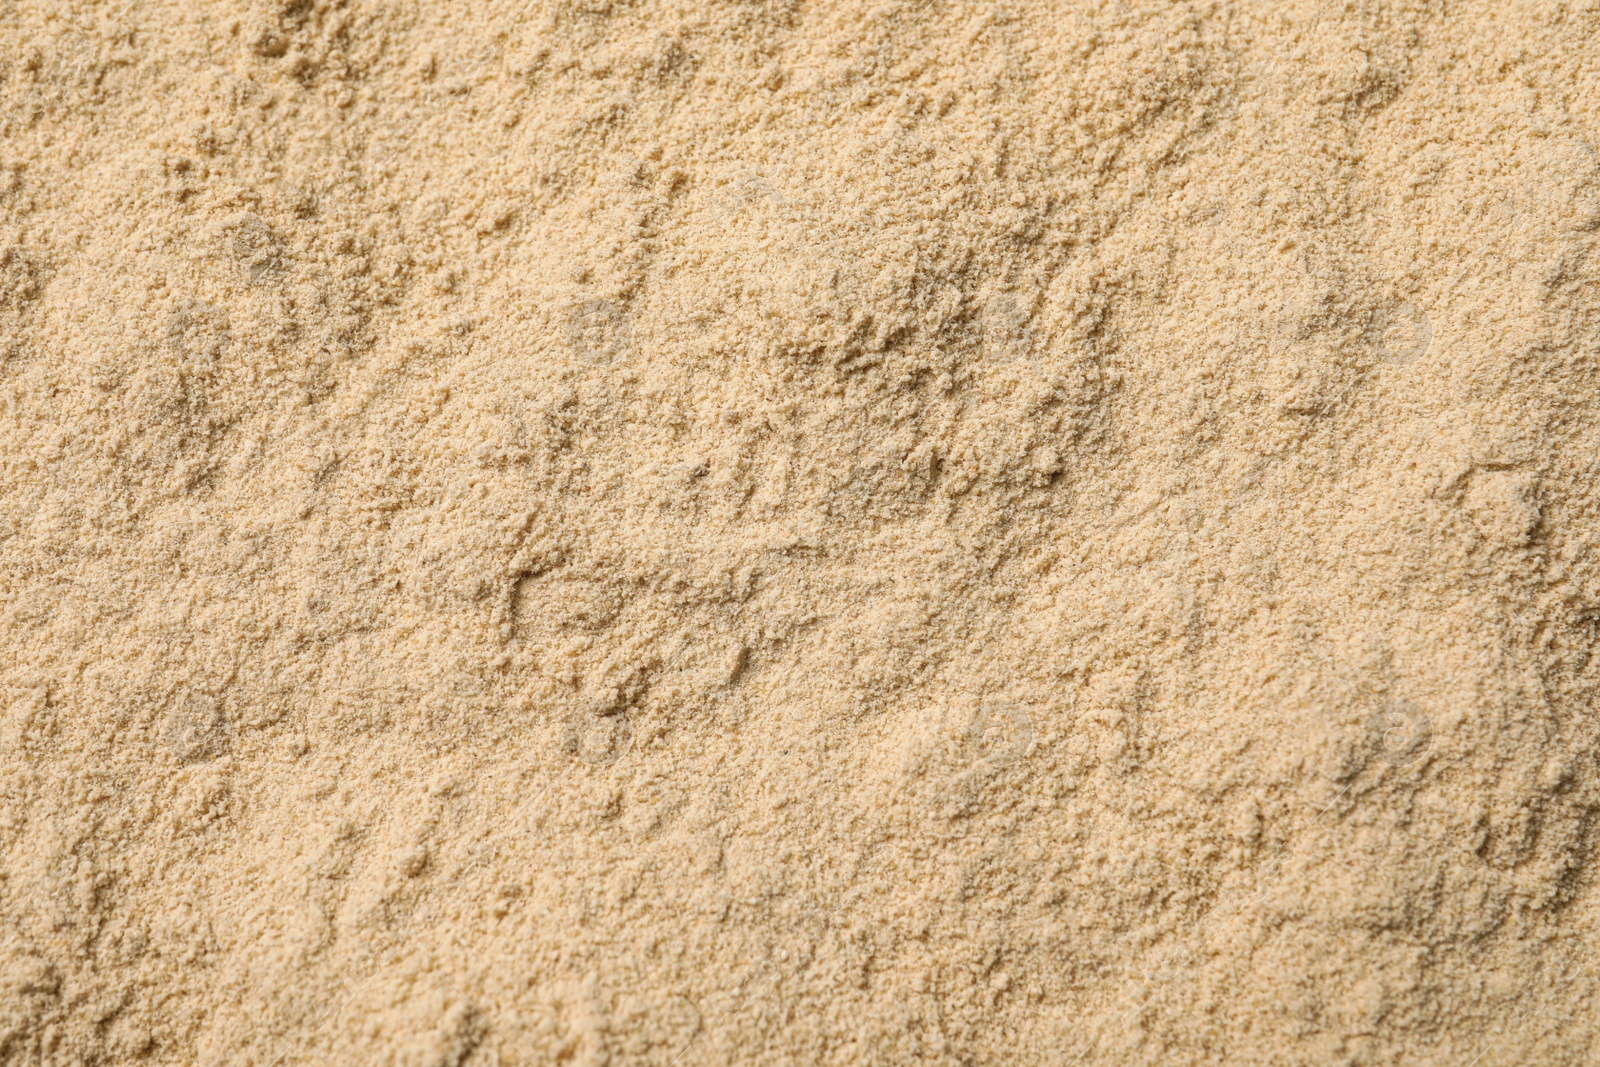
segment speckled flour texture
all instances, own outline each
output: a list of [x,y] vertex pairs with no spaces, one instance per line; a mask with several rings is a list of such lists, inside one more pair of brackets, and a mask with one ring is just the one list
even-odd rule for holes
[[0,5],[0,1064],[409,1065],[1024,1064],[1584,1065],[1600,1062],[1600,708],[1600,4],[1406,0],[966,2],[829,0],[291,0],[5,0]]

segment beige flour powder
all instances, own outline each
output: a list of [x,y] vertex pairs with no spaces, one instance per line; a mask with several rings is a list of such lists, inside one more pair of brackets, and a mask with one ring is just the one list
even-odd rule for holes
[[0,35],[0,1064],[159,1064],[1580,1064],[1600,1062],[1600,901],[1595,884],[1600,597],[1600,6],[1592,1],[1296,0],[959,3],[833,0],[277,0],[5,0]]

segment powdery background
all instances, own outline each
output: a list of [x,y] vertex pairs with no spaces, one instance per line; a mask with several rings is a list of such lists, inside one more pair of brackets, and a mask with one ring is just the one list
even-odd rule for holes
[[1595,1057],[1596,565],[1600,392],[1600,10],[1592,3],[627,3],[13,3],[0,12],[0,1061],[21,1064],[1074,1063],[1579,1064]]

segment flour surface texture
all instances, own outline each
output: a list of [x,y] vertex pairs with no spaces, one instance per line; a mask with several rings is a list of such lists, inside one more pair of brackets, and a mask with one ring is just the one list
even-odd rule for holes
[[0,5],[0,1063],[11,1065],[1147,1065],[1576,1065],[1600,1062],[1600,748],[1600,6],[1593,1],[1295,0],[950,3],[937,0],[12,0]]

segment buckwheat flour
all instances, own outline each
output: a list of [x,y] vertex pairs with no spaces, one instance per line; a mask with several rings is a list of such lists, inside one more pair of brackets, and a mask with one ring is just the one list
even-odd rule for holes
[[1600,5],[1381,0],[970,4],[638,0],[13,2],[0,17],[0,1063],[37,1064],[1580,1064],[1600,1057],[1595,859],[1600,507]]

